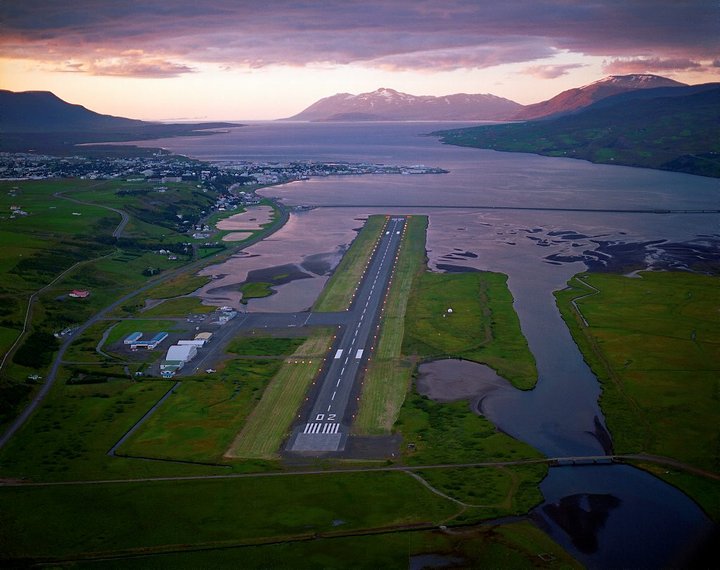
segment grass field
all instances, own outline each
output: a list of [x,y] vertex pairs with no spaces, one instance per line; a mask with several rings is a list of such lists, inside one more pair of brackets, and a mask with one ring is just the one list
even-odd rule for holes
[[518,388],[531,389],[538,379],[535,362],[520,328],[519,321],[513,307],[513,298],[506,285],[507,277],[503,274],[484,272],[445,274],[423,272],[412,290],[408,303],[406,328],[407,332],[403,342],[403,353],[411,355],[416,355],[424,359],[461,358],[487,364]]
[[311,385],[318,374],[324,362],[324,358],[332,343],[334,329],[318,329],[284,362],[282,367],[266,388],[260,401],[251,413],[244,426],[225,455],[229,458],[260,459],[274,459],[283,441],[289,433],[290,428]]
[[[0,257],[0,316],[2,323],[0,350],[6,351],[22,331],[30,296],[52,282],[37,298],[32,311],[29,332],[2,371],[0,382],[0,424],[7,422],[34,387],[26,384],[28,374],[38,373],[43,376],[55,346],[47,343],[49,351],[35,351],[36,339],[33,335],[50,335],[67,327],[81,323],[121,295],[135,289],[160,272],[180,267],[191,258],[183,250],[184,226],[178,223],[178,214],[185,220],[195,219],[200,211],[214,202],[216,193],[202,193],[189,183],[170,184],[166,193],[153,192],[150,182],[101,181],[60,179],[52,180],[0,182],[0,234],[4,242]],[[120,209],[130,215],[129,222],[118,239],[112,235],[121,220],[120,214],[108,208]],[[91,294],[87,299],[70,299],[66,294],[73,289],[88,289]],[[161,248],[174,251],[178,259],[172,260],[156,252]],[[28,215],[11,214],[11,207],[20,209]]]
[[120,560],[79,563],[80,568],[116,568],[120,563],[124,568],[139,569],[225,568],[236,567],[246,569],[291,568],[299,570],[325,568],[345,568],[350,560],[354,569],[374,570],[381,568],[391,570],[406,570],[412,563],[419,564],[422,556],[435,555],[437,561],[455,561],[463,567],[530,569],[539,568],[556,569],[581,567],[543,532],[527,520],[499,526],[469,527],[449,533],[437,530],[391,533],[368,536],[325,538],[260,546],[251,546],[130,558]]
[[217,310],[217,307],[202,304],[202,300],[198,297],[189,297],[180,297],[168,299],[153,307],[139,312],[137,315],[143,318],[150,317],[184,317],[192,313],[209,313]]
[[230,480],[178,481],[28,488],[0,488],[0,550],[5,557],[35,559],[92,554],[125,552],[146,553],[169,548],[214,547],[248,544],[291,537],[311,538],[317,534],[420,523],[437,524],[458,513],[458,506],[432,493],[406,473],[379,473],[260,477]]
[[240,285],[240,291],[242,294],[242,302],[245,303],[249,300],[256,298],[262,298],[270,296],[274,293],[271,283],[261,282],[248,282]]
[[421,477],[435,488],[467,505],[469,510],[461,515],[463,520],[485,519],[504,516],[524,514],[542,502],[543,498],[538,486],[547,473],[548,467],[543,464],[505,467],[475,467],[444,469],[434,469],[417,472]]
[[[711,472],[720,473],[720,342],[718,278],[682,272],[643,272],[640,279],[608,274],[587,274],[569,281],[569,288],[555,294],[561,312],[585,358],[602,383],[601,404],[617,453],[647,453],[669,457]],[[667,479],[684,489],[717,518],[718,483],[694,479],[691,475],[675,477],[668,474]],[[573,298],[589,326],[585,326],[571,303]]]
[[259,400],[268,381],[275,375],[283,362],[278,360],[249,360],[235,359],[225,365],[232,370],[233,380],[219,381],[209,376],[201,379],[189,380],[183,379],[182,383],[170,397],[116,453],[120,455],[212,463],[220,462],[223,455],[242,426],[246,418]]
[[600,292],[577,300],[577,305],[590,326],[583,327],[569,302],[591,291],[576,280],[570,282],[571,288],[556,294],[562,313],[583,353],[603,384],[601,403],[617,452],[645,452],[672,457],[700,468],[720,472],[720,328],[718,321],[720,298],[717,293],[720,282],[719,278],[685,273],[662,273],[644,272],[641,279],[605,274],[586,274],[581,279]]
[[401,349],[405,327],[405,314],[407,301],[414,281],[425,266],[425,234],[428,218],[415,216],[408,219],[381,322],[381,328],[377,348],[368,364],[367,371],[364,376],[358,413],[353,428],[357,433],[371,435],[391,432],[410,384],[411,376],[414,364],[402,356]]
[[313,310],[319,312],[329,312],[346,310],[352,302],[354,294],[368,264],[373,250],[379,239],[381,232],[385,226],[387,218],[381,215],[374,215],[369,217],[362,229],[358,234],[334,271],[332,276],[314,305]]
[[122,460],[106,456],[107,452],[142,415],[168,390],[172,383],[167,381],[137,382],[120,380],[97,384],[73,385],[60,384],[56,385],[47,400],[24,427],[0,452],[0,468],[3,477],[26,478],[35,481],[43,481],[144,476],[157,476],[170,473],[198,474],[212,472],[188,466]]
[[301,338],[241,337],[228,346],[228,352],[248,357],[273,356],[273,359],[252,359],[234,358],[223,362],[214,375],[185,379],[171,397],[156,412],[117,452],[121,455],[213,463],[219,462],[248,417],[260,400],[269,382],[277,373],[283,364],[283,360],[276,357],[293,353],[306,340]]
[[490,421],[472,412],[467,402],[439,403],[417,393],[413,388],[407,395],[395,427],[403,436],[404,442],[409,445],[403,452],[404,460],[410,464],[460,463],[495,460],[500,461],[542,457],[534,448],[498,431]]

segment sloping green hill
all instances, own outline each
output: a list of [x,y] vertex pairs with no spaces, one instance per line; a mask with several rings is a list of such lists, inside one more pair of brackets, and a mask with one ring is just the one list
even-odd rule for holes
[[435,132],[444,143],[503,151],[536,153],[543,155],[576,158],[598,163],[616,164],[676,171],[720,178],[720,84],[703,91],[681,96],[634,99],[622,96],[617,101],[605,100],[578,113],[550,120],[540,120],[521,123],[486,126]]

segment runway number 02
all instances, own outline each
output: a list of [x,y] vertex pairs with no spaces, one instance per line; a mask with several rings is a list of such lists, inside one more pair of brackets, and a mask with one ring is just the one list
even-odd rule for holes
[[[315,421],[321,421],[325,420],[325,414],[321,413],[318,413],[316,417]],[[332,413],[327,415],[327,421],[335,421],[336,419],[336,414]]]

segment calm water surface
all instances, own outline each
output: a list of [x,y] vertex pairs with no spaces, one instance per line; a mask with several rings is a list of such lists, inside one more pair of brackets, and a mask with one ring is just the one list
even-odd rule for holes
[[[288,225],[269,239],[224,264],[205,270],[218,277],[200,293],[210,303],[225,304],[239,301],[232,293],[252,272],[290,264],[305,276],[277,287],[275,296],[250,302],[248,310],[293,311],[307,309],[324,285],[330,267],[334,267],[365,217],[375,212],[429,215],[427,245],[430,268],[441,270],[488,270],[506,273],[524,333],[538,364],[539,380],[535,390],[524,393],[498,383],[483,396],[482,412],[500,428],[550,456],[604,454],[608,443],[601,437],[605,422],[597,403],[600,388],[575,345],[554,304],[553,291],[562,288],[571,276],[595,263],[620,263],[616,244],[634,244],[625,255],[653,266],[668,261],[662,243],[697,243],[701,249],[719,237],[717,215],[505,210],[479,210],[475,207],[620,210],[719,209],[720,189],[716,179],[624,167],[595,165],[581,161],[444,146],[424,133],[458,124],[348,124],[260,123],[211,137],[166,139],[159,142],[166,148],[206,160],[327,160],[437,166],[451,171],[445,175],[334,177],[315,179],[267,189],[263,192],[289,203],[319,206],[316,210],[291,215]],[[679,562],[712,525],[699,508],[683,494],[650,475],[629,467],[616,465],[600,467],[554,468],[541,486],[546,500],[533,514],[546,530],[585,564],[592,567],[650,567]]]

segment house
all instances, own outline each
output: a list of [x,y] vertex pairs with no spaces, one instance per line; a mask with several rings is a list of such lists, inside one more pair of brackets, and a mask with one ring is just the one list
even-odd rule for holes
[[90,295],[90,291],[84,290],[72,290],[68,295],[69,297],[76,298],[82,298],[80,299],[86,298]]

